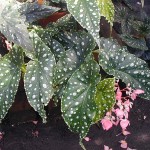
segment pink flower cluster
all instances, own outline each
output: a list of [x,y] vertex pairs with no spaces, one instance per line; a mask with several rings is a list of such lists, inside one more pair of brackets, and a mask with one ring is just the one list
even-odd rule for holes
[[[104,130],[109,130],[113,125],[117,126],[119,123],[122,130],[121,134],[122,134],[126,136],[127,135],[131,133],[126,130],[129,125],[130,125],[130,121],[128,119],[129,114],[131,107],[132,109],[133,102],[139,94],[143,94],[144,92],[143,90],[139,89],[133,90],[130,86],[130,84],[128,84],[126,88],[122,89],[120,89],[118,82],[120,81],[116,81],[115,87],[116,95],[116,103],[113,109],[109,112],[107,112],[105,117],[101,120],[102,126]],[[122,148],[127,148],[127,142],[125,140],[121,140],[120,143]],[[124,95],[126,96],[123,96]]]

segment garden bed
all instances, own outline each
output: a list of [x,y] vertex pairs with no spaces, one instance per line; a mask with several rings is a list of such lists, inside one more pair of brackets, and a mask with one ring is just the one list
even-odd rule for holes
[[[19,113],[13,113],[9,114],[11,118],[9,121],[8,118],[2,126],[3,130],[5,133],[3,138],[1,141],[0,146],[1,150],[71,150],[69,149],[76,150],[82,150],[78,142],[78,135],[73,133],[69,131],[62,118],[59,112],[59,108],[53,108],[50,113],[47,124],[42,124],[40,123],[36,125],[31,122],[27,123],[23,123],[17,124],[17,120],[12,118],[24,118],[24,116],[34,118],[36,114],[32,116],[35,112],[33,114],[32,110],[28,111],[23,111]],[[150,124],[150,108],[149,110],[150,101],[142,99],[138,99],[134,101],[133,108],[130,113],[130,125],[128,129],[131,133],[127,138],[128,146],[135,149],[140,150],[150,150],[150,132],[149,128]],[[102,127],[99,128],[97,125],[93,125],[90,129],[88,136],[91,140],[88,142],[84,141],[85,147],[86,145],[87,150],[102,150],[104,145],[107,145],[115,150],[121,150],[119,141],[125,138],[124,136],[118,135],[122,130],[118,127],[114,127],[107,132],[102,129]],[[34,135],[35,131],[38,131],[39,135]],[[8,125],[13,124],[14,125]]]

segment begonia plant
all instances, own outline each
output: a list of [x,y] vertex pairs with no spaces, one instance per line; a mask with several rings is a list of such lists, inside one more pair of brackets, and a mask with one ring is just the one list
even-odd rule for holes
[[[42,1],[28,2],[29,1],[21,3],[15,0],[8,0],[5,2],[0,2],[0,31],[7,39],[7,45],[9,48],[9,53],[0,58],[0,119],[2,120],[13,103],[19,84],[20,78],[23,77],[27,97],[30,104],[41,116],[46,123],[46,114],[44,108],[52,98],[56,102],[61,101],[61,110],[63,118],[71,131],[79,133],[81,146],[85,149],[82,143],[82,139],[85,138],[91,125],[98,122],[100,119],[104,126],[107,120],[101,120],[105,116],[106,112],[110,111],[116,103],[115,90],[115,79],[121,79],[125,84],[130,84],[133,90],[132,96],[133,100],[139,93],[139,90],[144,91],[140,96],[147,99],[150,99],[150,71],[145,61],[128,52],[126,47],[120,46],[116,40],[111,38],[104,38],[100,36],[100,22],[102,16],[106,18],[112,27],[113,23],[114,17],[114,6],[111,0],[65,0],[68,11],[65,16],[53,23],[50,23],[45,27],[40,26],[38,21],[45,17],[61,11],[61,8],[52,6],[44,5]],[[119,108],[114,112],[120,120],[121,118],[120,125],[126,130],[125,119],[124,121],[125,114]],[[97,53],[98,57],[97,61],[93,58],[93,53]],[[107,73],[107,77],[100,73],[102,69]],[[117,88],[117,99],[121,99],[119,94],[119,88]],[[128,104],[124,104],[125,107],[126,105],[127,113],[129,108]],[[59,3],[59,0],[53,0],[54,3]],[[106,130],[112,126],[112,123],[109,127],[105,126]],[[28,57],[29,61],[24,60]]]

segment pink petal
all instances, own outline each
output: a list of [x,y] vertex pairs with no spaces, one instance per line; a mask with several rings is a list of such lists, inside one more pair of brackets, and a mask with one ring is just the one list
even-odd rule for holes
[[104,150],[109,150],[109,147],[105,145],[104,146]]
[[123,105],[122,101],[119,100],[116,104],[120,109],[123,109]]
[[129,131],[124,130],[122,131],[123,135],[126,135],[124,136],[131,134]]
[[88,142],[88,141],[92,140],[88,137],[85,137],[84,140]]
[[122,94],[122,93],[119,88],[116,93],[116,100],[121,100]]
[[104,150],[112,150],[112,148],[107,147],[109,146],[104,145]]
[[3,138],[3,134],[4,135],[1,131],[0,134],[0,140],[4,139]]
[[125,148],[123,149],[127,148],[127,142],[125,140],[121,140],[120,142],[121,144],[121,148]]
[[131,99],[134,100],[136,99],[137,96],[138,95],[133,92],[131,95]]
[[145,92],[143,90],[137,89],[136,90],[135,89],[131,95],[131,99],[134,100],[135,100],[138,94],[143,94]]
[[112,123],[116,126],[119,124],[119,119],[115,122]]
[[125,109],[128,113],[130,111],[130,107],[126,106],[125,105]]
[[133,91],[135,94],[143,94],[145,92],[143,90],[137,89]]
[[125,130],[129,124],[129,120],[125,119],[123,119],[120,121],[120,125],[123,130]]
[[128,100],[127,100],[122,104],[125,106],[130,106],[131,102]]
[[38,122],[39,121],[32,121],[32,123],[36,125]]
[[123,118],[124,114],[124,113],[121,109],[117,108],[115,111],[116,116],[120,118],[121,120]]
[[109,130],[112,126],[113,125],[111,121],[107,119],[102,119],[101,121],[103,129],[105,130]]
[[121,148],[122,148],[126,149],[127,147],[127,143],[123,143],[122,145],[121,143]]
[[128,115],[129,110],[128,112],[129,109],[124,112],[125,119],[128,119],[129,113]]
[[116,117],[112,115],[111,118],[111,120],[115,120]]

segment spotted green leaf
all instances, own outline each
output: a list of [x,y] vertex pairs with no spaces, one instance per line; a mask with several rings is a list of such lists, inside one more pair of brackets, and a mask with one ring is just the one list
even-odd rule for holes
[[88,1],[86,0],[66,0],[68,9],[69,11],[74,17],[81,25],[82,27],[87,29],[89,33],[93,36],[95,40],[99,43],[98,41],[99,37],[100,25],[99,26],[100,20],[100,13],[99,13],[100,11],[97,4],[97,0]]
[[21,74],[21,67],[23,63],[23,53],[21,49],[15,47],[9,52],[10,53],[4,56],[5,57],[0,58],[0,121],[5,116],[8,110],[11,106],[13,102],[17,91],[20,78]]
[[113,25],[114,17],[114,6],[112,2],[112,0],[97,0],[100,11],[101,16],[104,16],[108,21],[108,23],[109,21],[111,25]]
[[121,22],[121,26],[122,34],[125,34],[123,35],[128,34],[129,35],[130,34],[132,29],[132,24],[131,26],[130,21],[127,17],[126,19],[122,19]]
[[125,51],[125,49],[118,45],[114,40],[110,39],[102,39],[101,41],[102,43],[101,47],[102,46],[104,50],[101,53],[99,57],[99,60],[100,64],[105,71],[109,74],[114,75],[116,78],[121,79],[127,84],[130,83],[131,87],[135,89],[141,89],[145,91],[145,94],[142,94],[139,96],[148,99],[150,99],[150,71],[145,61],[144,61]]
[[44,29],[40,27],[35,27],[34,25],[34,30],[43,41],[44,39],[44,43],[48,44],[48,43],[54,35],[59,33],[59,30],[53,26],[51,27],[47,27],[49,28]]
[[[114,17],[116,23],[117,22],[121,23],[123,21],[128,21],[127,19],[129,18],[127,17],[129,13],[129,11],[127,7],[120,6],[116,6],[115,9],[115,19]],[[125,22],[125,23],[126,23],[127,22]]]
[[56,61],[57,62],[58,62],[61,56],[65,51],[64,47],[57,41],[58,40],[53,39],[52,39],[50,44],[49,42],[49,46],[55,57]]
[[60,30],[68,30],[66,31],[74,29],[77,25],[77,23],[71,14],[68,14],[64,16],[57,20],[57,21],[53,23],[54,27],[59,29]]
[[148,50],[148,47],[146,46],[146,42],[144,38],[140,38],[138,39],[133,37],[129,35],[120,35],[120,36],[122,39],[128,46],[142,50]]
[[56,67],[54,75],[54,81],[55,85],[58,85],[64,83],[72,74],[75,70],[79,68],[82,63],[84,63],[85,59],[91,51],[95,48],[95,44],[94,40],[90,34],[83,32],[74,32],[72,33],[68,33],[67,35],[68,39],[71,39],[72,44],[72,48],[64,52],[57,64]]
[[32,60],[27,64],[26,73],[24,77],[25,79],[25,88],[26,92],[29,102],[34,109],[39,112],[39,113],[43,118],[44,122],[46,117],[44,109],[44,105],[47,105],[54,92],[53,87],[53,79],[52,81],[53,72],[55,64],[55,60],[54,56],[49,48],[39,37],[33,30],[30,34],[30,37],[31,35],[34,45],[34,59]]
[[39,29],[35,29],[35,31],[44,43],[50,48],[52,53],[54,54],[56,61],[57,62],[61,56],[61,55],[65,50],[62,45],[63,44],[61,44],[56,40],[52,37],[57,33],[58,33],[58,29],[54,28],[56,29],[49,28],[44,30],[45,29],[37,28]]
[[97,113],[94,119],[94,123],[95,122],[99,121],[102,117],[103,118],[106,113],[111,110],[111,109],[115,103],[115,94],[114,90],[115,84],[115,79],[113,78],[107,78],[109,79],[105,79],[99,82],[96,89],[96,93],[95,100],[97,107]]
[[26,17],[26,22],[27,22],[31,23],[47,16],[49,16],[58,11],[59,9],[59,8],[43,5],[39,5],[37,1],[36,1],[32,3],[27,2],[22,4],[20,8],[19,9],[20,13]]
[[99,68],[98,64],[94,61],[92,60],[92,56],[89,57],[88,56],[85,63],[81,65],[79,69],[75,71],[69,80],[63,93],[64,93],[63,97],[62,98],[61,108],[64,120],[72,131],[74,132],[78,132],[80,135],[80,139],[83,139],[86,135],[89,129],[93,119],[95,115],[96,107],[94,99],[96,89],[96,85],[99,81],[100,77],[99,72]]
[[72,49],[73,45],[74,47],[76,43],[72,41],[76,40],[75,39],[74,33],[70,32],[72,33],[68,32],[60,32],[60,34],[56,35],[54,38],[63,45],[64,49],[67,50]]
[[31,40],[29,38],[29,34],[27,29],[27,25],[23,22],[25,22],[25,18],[22,16],[20,14],[18,10],[19,8],[17,7],[19,7],[15,0],[8,0],[8,4],[7,2],[6,5],[3,5],[3,1],[0,5],[2,7],[0,11],[0,30],[5,36],[9,41],[14,42],[14,43],[19,45],[28,50],[32,51],[33,47]]

